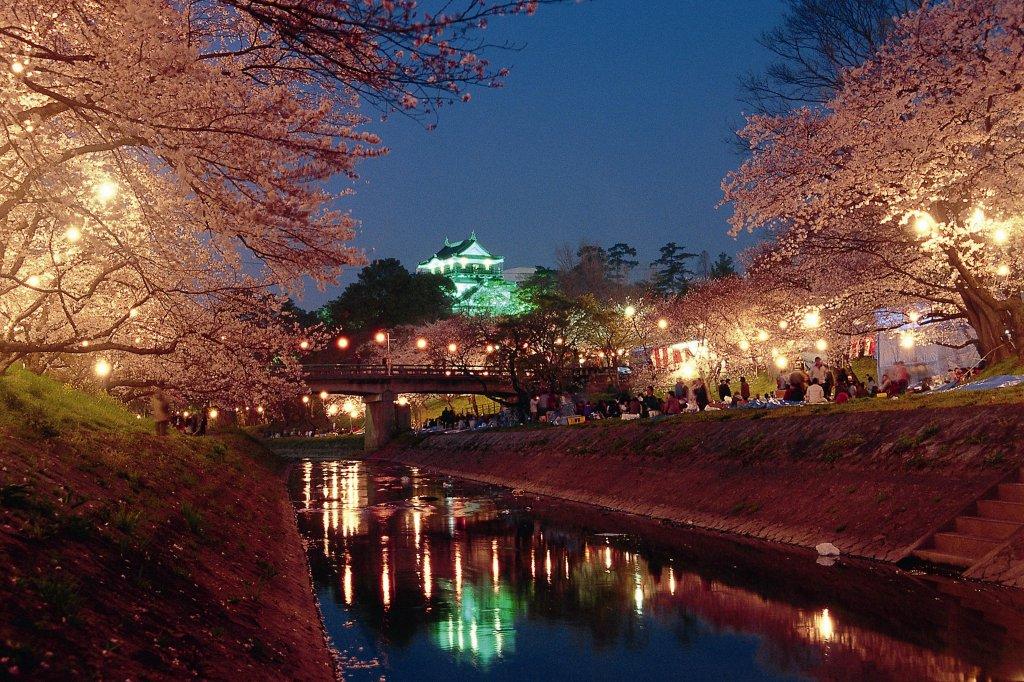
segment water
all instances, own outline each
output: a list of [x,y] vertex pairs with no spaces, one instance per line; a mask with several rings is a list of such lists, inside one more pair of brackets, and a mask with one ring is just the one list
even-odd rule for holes
[[767,680],[804,679],[927,680],[1024,679],[1024,597],[1017,591],[907,573],[885,566],[847,560],[823,567],[808,553],[721,538],[427,473],[395,465],[342,460],[300,463],[291,480],[291,492],[308,550],[315,589],[332,642],[343,658],[346,680],[583,679]]

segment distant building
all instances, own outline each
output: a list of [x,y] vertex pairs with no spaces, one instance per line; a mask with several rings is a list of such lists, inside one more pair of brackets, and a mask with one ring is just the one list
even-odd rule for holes
[[538,268],[533,266],[525,266],[505,269],[503,274],[505,280],[518,284],[522,284],[531,278],[537,272]]
[[430,258],[418,263],[417,272],[428,272],[447,276],[455,285],[455,302],[452,308],[455,312],[468,315],[513,315],[522,313],[527,309],[517,296],[517,285],[503,277],[504,258],[490,253],[479,242],[474,231],[468,239],[454,243],[445,238],[444,247]]

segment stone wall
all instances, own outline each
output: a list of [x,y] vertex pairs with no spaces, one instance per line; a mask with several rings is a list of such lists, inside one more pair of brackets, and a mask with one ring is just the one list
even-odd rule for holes
[[428,436],[400,440],[374,456],[461,476],[613,509],[761,539],[810,547],[827,540],[847,554],[889,561],[901,560],[916,541],[937,529],[1021,463],[1024,415],[1016,405],[985,406],[774,417],[769,414],[705,420],[684,416],[657,422],[598,422],[582,426]]

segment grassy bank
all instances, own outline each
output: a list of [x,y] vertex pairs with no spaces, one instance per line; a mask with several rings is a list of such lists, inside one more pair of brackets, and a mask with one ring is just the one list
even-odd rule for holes
[[0,378],[0,558],[6,577],[0,585],[0,673],[37,678],[178,679],[183,677],[268,679],[277,678],[333,679],[332,666],[312,599],[302,548],[280,480],[279,461],[242,433],[234,432],[211,438],[151,436],[152,425],[106,397],[82,394],[46,378],[15,370]]

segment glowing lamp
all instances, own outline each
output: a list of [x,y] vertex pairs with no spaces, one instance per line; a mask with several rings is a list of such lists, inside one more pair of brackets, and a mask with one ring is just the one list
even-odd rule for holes
[[350,414],[354,411],[355,407],[352,401],[346,400],[342,406],[342,410],[346,413]]
[[41,283],[41,278],[37,275],[32,275],[27,278],[26,283],[29,286],[34,288],[39,287]]
[[774,359],[774,364],[779,370],[783,370],[787,368],[788,364],[788,359],[783,356],[779,356]]
[[559,337],[554,340],[554,344],[557,345],[563,345],[564,341],[561,337]]
[[828,347],[828,342],[824,339],[818,339],[815,343],[815,347],[817,351],[822,352],[826,351]]
[[339,337],[336,342],[336,346],[343,351],[349,347],[349,341],[347,337]]
[[457,350],[457,344],[453,343],[449,343],[447,347],[448,352],[451,353],[455,353]]
[[10,68],[11,71],[16,74],[21,74],[25,71],[25,66],[20,62],[15,61],[11,63]]
[[907,349],[912,348],[915,344],[915,339],[913,334],[907,333],[901,333],[899,337],[899,343],[900,347]]
[[634,305],[627,305],[623,311],[624,315],[628,318],[631,318],[635,316],[637,311]]
[[113,199],[118,194],[118,188],[117,184],[111,181],[104,181],[97,185],[94,190],[96,196],[99,201],[105,203]]
[[681,368],[680,374],[683,379],[690,380],[694,379],[697,375],[697,368],[695,364],[691,361],[683,364]]
[[139,312],[137,308],[133,307],[134,308],[130,308],[128,312],[129,318],[135,318],[138,316]]
[[112,368],[109,362],[104,359],[99,359],[94,366],[94,372],[98,378],[106,378],[111,374]]
[[786,320],[782,320],[778,323],[779,329],[784,330],[788,328],[788,323]]
[[339,411],[339,407],[333,404],[327,407],[327,414],[332,417],[336,416]]
[[912,310],[907,315],[910,322],[915,324],[919,321],[920,317],[920,313]]
[[68,241],[73,243],[79,241],[82,235],[81,230],[77,227],[73,226],[68,228],[65,232],[65,237]]
[[999,227],[993,231],[993,241],[998,244],[1005,244],[1009,239],[1009,233],[1007,229],[1003,227]]
[[306,340],[302,340],[299,344],[300,349],[304,350],[308,350],[310,346],[309,342]]
[[257,406],[256,411],[261,414],[265,413],[264,412],[264,407],[262,406]]
[[405,396],[399,396],[397,400],[397,404],[401,406],[405,406],[408,405],[409,401],[407,397]]
[[749,351],[751,344],[746,339],[742,339],[739,343],[739,347],[741,351]]
[[378,331],[374,336],[375,343],[382,344],[387,340],[387,335],[384,331]]
[[307,395],[303,395],[301,399],[304,404],[308,404],[310,401],[310,397]]
[[327,391],[324,390],[319,393],[319,397],[321,401],[323,401],[327,399],[329,395]]
[[930,235],[935,225],[934,219],[928,213],[921,213],[914,219],[914,228],[917,234],[922,237]]
[[764,330],[760,330],[757,334],[757,340],[760,342],[766,342],[769,338],[769,334]]
[[803,316],[802,323],[804,327],[810,329],[817,328],[821,323],[820,313],[817,311],[810,311]]
[[485,353],[488,354],[492,354],[495,350],[495,346],[492,344],[488,344],[485,348]]
[[420,350],[426,350],[428,343],[426,338],[421,337],[416,340],[416,348]]
[[998,276],[1004,277],[1009,276],[1010,272],[1010,268],[1007,264],[1003,263],[998,266],[996,271]]
[[657,322],[657,325],[659,329],[663,330],[667,329],[668,325],[668,321],[664,318],[660,318]]
[[212,419],[216,419],[219,415],[219,411],[215,408],[211,408],[208,413],[209,418]]

